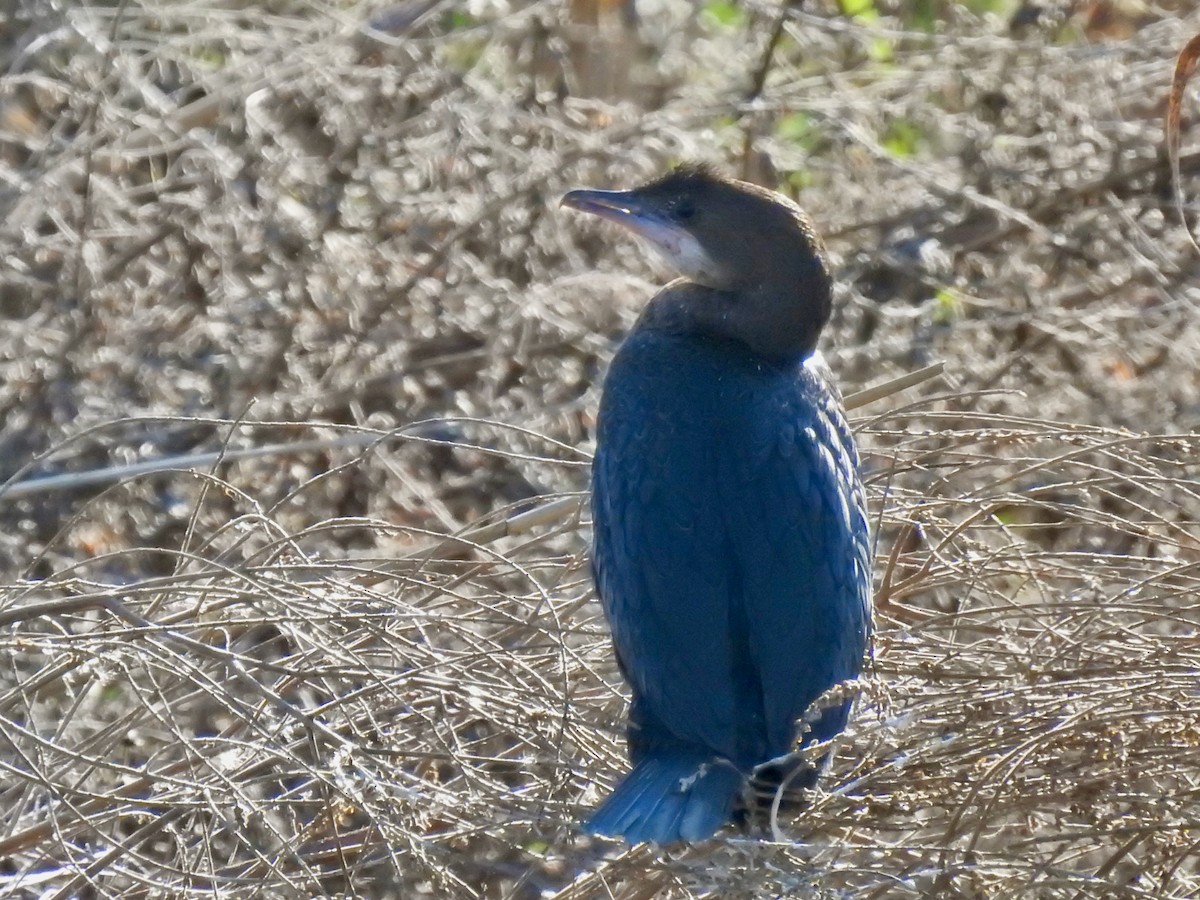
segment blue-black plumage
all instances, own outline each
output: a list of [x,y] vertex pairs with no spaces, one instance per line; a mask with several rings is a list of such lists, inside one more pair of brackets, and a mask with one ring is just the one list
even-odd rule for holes
[[[824,691],[859,674],[870,631],[870,543],[857,455],[836,391],[815,347],[830,310],[831,283],[822,245],[804,214],[787,198],[699,167],[685,167],[632,192],[574,191],[563,204],[624,224],[661,252],[684,275],[655,295],[615,357],[604,383],[593,472],[594,575],[622,672],[632,690],[627,739],[633,770],[591,816],[586,827],[594,833],[662,844],[708,838],[729,821],[755,768],[796,750],[799,720]],[[801,744],[830,739],[846,726],[850,701],[826,709],[801,738]]]

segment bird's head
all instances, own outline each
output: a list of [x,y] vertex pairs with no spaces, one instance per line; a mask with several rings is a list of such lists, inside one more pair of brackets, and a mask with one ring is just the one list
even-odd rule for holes
[[629,191],[574,190],[564,196],[563,205],[621,224],[642,238],[687,280],[726,295],[729,302],[720,313],[725,331],[774,357],[810,352],[830,312],[832,286],[822,243],[806,216],[790,199],[755,185],[724,177],[706,166],[679,166],[661,178]]
[[823,250],[813,228],[799,208],[784,196],[751,184],[730,179],[705,166],[683,166],[646,185],[626,191],[575,190],[563,196],[562,204],[622,225],[641,237],[684,277],[693,282],[719,290],[745,290],[755,288],[788,258],[823,256]]

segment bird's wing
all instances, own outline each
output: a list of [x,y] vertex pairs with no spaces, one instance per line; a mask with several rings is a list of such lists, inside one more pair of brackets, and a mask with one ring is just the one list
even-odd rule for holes
[[[870,542],[857,456],[836,395],[816,368],[805,366],[797,383],[754,395],[740,427],[747,437],[743,448],[722,453],[718,469],[727,529],[740,563],[741,596],[754,666],[761,684],[768,753],[776,756],[790,749],[795,723],[819,695],[836,683],[855,677],[860,671],[870,628]],[[813,727],[810,739],[827,740],[843,728],[850,704],[839,704]]]

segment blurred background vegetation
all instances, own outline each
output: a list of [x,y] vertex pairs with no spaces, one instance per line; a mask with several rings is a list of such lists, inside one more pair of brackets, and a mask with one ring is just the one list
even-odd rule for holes
[[[1200,894],[1200,493],[1196,488],[1200,390],[1199,259],[1174,211],[1161,127],[1174,55],[1200,28],[1193,3],[1146,0],[484,0],[399,3],[203,0],[1,0],[0,31],[0,837],[0,895],[19,897],[889,897],[1184,898]],[[856,717],[820,790],[765,843],[729,830],[720,841],[667,852],[585,840],[574,825],[623,767],[621,686],[587,574],[587,471],[599,381],[617,343],[666,274],[624,235],[556,209],[567,188],[631,186],[682,160],[703,160],[796,197],[823,229],[837,269],[840,304],[822,347],[847,394],[941,361],[943,376],[854,409],[878,536],[876,646]],[[1181,188],[1191,210],[1200,187],[1191,95],[1185,101]]]

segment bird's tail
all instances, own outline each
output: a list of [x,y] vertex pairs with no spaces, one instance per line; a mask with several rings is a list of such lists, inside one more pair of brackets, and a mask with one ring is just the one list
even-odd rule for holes
[[623,838],[630,844],[645,842],[664,844],[708,839],[731,818],[733,806],[745,782],[745,776],[730,762],[697,752],[685,752],[649,756],[641,760],[585,823],[585,829],[594,834]]

